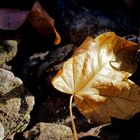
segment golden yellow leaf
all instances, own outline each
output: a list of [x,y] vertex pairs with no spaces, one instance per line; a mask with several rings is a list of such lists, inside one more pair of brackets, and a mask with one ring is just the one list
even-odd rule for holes
[[86,118],[90,120],[94,123],[99,124],[106,123],[111,121],[111,117],[122,119],[129,119],[135,114],[140,111],[140,87],[127,78],[135,72],[137,66],[134,60],[134,55],[139,47],[138,45],[130,41],[128,41],[122,38],[117,36],[113,32],[110,32],[99,35],[95,40],[88,36],[83,43],[75,52],[73,56],[64,63],[62,70],[60,70],[52,82],[53,86],[60,91],[65,93],[74,95],[74,99],[77,106],[80,111]]

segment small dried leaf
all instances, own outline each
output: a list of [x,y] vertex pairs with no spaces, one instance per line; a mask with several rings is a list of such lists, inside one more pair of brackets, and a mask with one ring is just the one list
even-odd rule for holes
[[56,45],[60,43],[61,39],[59,34],[56,30],[54,26],[54,21],[42,7],[38,1],[33,5],[33,7],[27,19],[28,20],[29,20],[32,25],[41,35],[46,36],[48,36],[46,37],[50,39],[48,40],[52,40],[53,35],[54,37],[54,44]]
[[133,57],[139,47],[138,45],[130,41],[128,41],[122,38],[117,36],[112,32],[108,32],[100,35],[95,40],[88,36],[83,43],[75,52],[73,56],[64,63],[62,70],[60,70],[52,82],[53,86],[60,91],[69,94],[73,94],[75,97],[75,102],[78,108],[85,117],[93,122],[93,123],[100,124],[106,123],[111,121],[111,117],[122,119],[129,119],[135,114],[140,111],[140,87],[127,78],[134,73],[137,67]]
[[24,25],[25,20],[29,21],[34,28],[43,36],[47,37],[49,41],[53,41],[55,45],[58,45],[60,43],[61,39],[60,35],[59,34],[55,28],[54,23],[54,21],[42,7],[38,1],[36,1],[33,6],[31,10],[32,11],[27,10],[23,10],[7,8],[1,8],[0,11],[0,29],[7,30],[15,30],[19,28],[23,23]]

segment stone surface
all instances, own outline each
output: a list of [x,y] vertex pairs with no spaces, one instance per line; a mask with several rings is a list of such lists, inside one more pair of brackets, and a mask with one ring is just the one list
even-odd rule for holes
[[1,66],[5,63],[13,59],[13,57],[16,55],[17,51],[17,41],[13,40],[6,40],[0,43],[0,66]]
[[71,55],[73,53],[75,46],[74,44],[67,44],[67,45],[57,48],[54,50],[50,52],[49,51],[42,53],[35,53],[31,55],[27,61],[23,63],[25,65],[19,70],[20,72],[20,76],[25,83],[27,80],[27,84],[31,84],[32,86],[32,82],[34,83],[36,81],[47,71],[45,70],[49,71],[51,68],[51,71],[55,69],[55,70],[57,69],[58,71],[58,68],[51,67],[54,66],[55,63],[58,66],[57,64],[59,64],[67,59],[69,55]]
[[70,128],[64,125],[61,125],[53,123],[45,123],[41,122],[43,123],[39,123],[34,126],[31,130],[24,132],[24,138],[27,140],[34,140],[32,139],[39,140],[67,140],[65,139],[69,137],[72,136],[72,132]]
[[0,140],[3,140],[4,136],[4,129],[1,123],[0,124]]
[[16,132],[20,132],[20,131],[24,130],[29,122],[30,118],[30,113],[33,108],[34,102],[34,97],[25,89],[21,80],[13,75],[13,73],[4,69],[0,68],[0,121],[4,130],[5,130],[4,135],[5,138],[12,134]]
[[[117,0],[114,1],[110,0],[105,1],[99,0],[89,0],[85,2],[87,0],[71,0],[69,1],[65,0],[61,0],[60,6],[59,6],[61,13],[62,18],[67,29],[70,37],[70,40],[75,43],[81,43],[85,38],[88,35],[95,37],[103,32],[112,31],[119,35],[119,36],[123,36],[128,35],[132,33],[136,33],[139,27],[138,24],[138,20],[134,18],[136,14],[129,13],[129,10],[124,9],[123,1],[122,0],[122,5],[118,3],[117,5]],[[108,3],[110,4],[108,6],[107,2]]]

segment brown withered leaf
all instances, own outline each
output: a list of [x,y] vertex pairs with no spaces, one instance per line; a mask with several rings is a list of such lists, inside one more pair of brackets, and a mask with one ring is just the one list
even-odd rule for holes
[[55,45],[58,45],[60,43],[61,39],[61,38],[54,25],[54,21],[43,8],[38,1],[36,1],[33,6],[31,10],[24,10],[8,8],[1,8],[0,11],[0,29],[7,30],[15,30],[19,28],[26,20],[31,23],[32,26],[43,36],[48,37],[46,38],[50,41],[53,41]]
[[52,40],[53,35],[54,37],[54,44],[56,45],[60,43],[61,39],[59,34],[56,30],[54,26],[54,21],[42,7],[38,1],[36,1],[32,8],[32,9],[29,14],[27,20],[29,20],[32,25],[41,35],[46,36],[48,36],[46,37],[50,39],[48,40]]
[[75,102],[77,106],[80,111],[85,117],[91,121],[96,124],[101,124],[106,123],[111,121],[111,117],[122,119],[129,119],[135,114],[140,111],[140,87],[127,78],[135,72],[137,66],[134,60],[134,55],[139,46],[133,42],[129,41],[117,36],[113,32],[109,32],[99,35],[95,40],[88,36],[81,46],[76,51],[73,56],[64,63],[62,70],[60,70],[52,82],[53,86],[60,91],[65,93],[74,95]]
[[28,10],[21,10],[15,9],[5,8],[1,8],[0,11],[0,29],[7,30],[15,30],[19,28],[24,22],[29,12]]

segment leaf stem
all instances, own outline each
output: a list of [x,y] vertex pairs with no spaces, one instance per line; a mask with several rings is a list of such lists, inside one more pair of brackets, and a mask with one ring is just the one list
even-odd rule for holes
[[70,100],[69,106],[70,112],[71,122],[72,120],[72,126],[74,134],[74,139],[77,140],[78,140],[77,132],[74,121],[73,117],[72,108],[72,102],[74,95],[71,95]]

